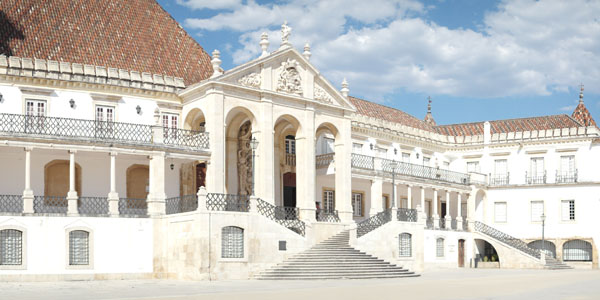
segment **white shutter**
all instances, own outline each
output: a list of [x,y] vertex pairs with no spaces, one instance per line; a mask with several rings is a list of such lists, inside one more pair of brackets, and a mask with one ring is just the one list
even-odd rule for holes
[[564,200],[562,201],[561,202],[561,211],[562,221],[569,221],[569,217],[570,209],[569,211],[570,205],[570,204],[568,200]]
[[531,158],[530,169],[530,176],[543,176],[544,170],[544,158],[540,157],[535,157],[537,158]]
[[496,202],[495,205],[495,222],[506,222],[507,218],[507,213],[506,209],[507,207],[506,202]]
[[507,173],[507,160],[505,159],[501,159],[503,160],[495,160],[495,174],[498,175],[506,175]]
[[531,204],[531,221],[541,221],[541,216],[543,213],[544,209],[544,205],[542,201],[532,201]]
[[561,162],[560,169],[562,174],[564,175],[568,175],[573,173],[575,168],[574,163],[574,156],[561,156]]

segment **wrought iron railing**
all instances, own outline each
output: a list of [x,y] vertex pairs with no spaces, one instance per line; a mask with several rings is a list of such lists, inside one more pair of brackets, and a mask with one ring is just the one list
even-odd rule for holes
[[545,169],[543,173],[530,174],[529,175],[527,171],[525,171],[525,180],[526,184],[544,184],[546,183],[547,175],[546,177],[546,172]]
[[490,173],[490,185],[495,186],[502,186],[509,185],[510,181],[510,173],[508,172],[505,174],[497,174],[491,175]]
[[397,219],[398,221],[411,222],[417,222],[418,215],[416,209],[400,208],[398,208],[397,213]]
[[[63,139],[95,141],[102,141],[112,143],[144,145],[156,145],[153,141],[153,130],[151,125],[116,122],[41,116],[32,116],[28,115],[0,113],[0,132],[8,133],[12,136],[32,136],[55,139]],[[209,149],[209,143],[208,133],[181,129],[169,129],[164,139],[163,145],[182,147],[188,147],[202,149]]]
[[475,231],[479,232],[495,239],[499,241],[523,252],[524,253],[539,259],[540,257],[540,251],[536,249],[533,249],[520,239],[516,238],[498,230],[483,223],[478,221],[474,221],[474,227]]
[[367,219],[357,223],[357,237],[360,237],[370,232],[391,221],[392,213],[392,209],[387,209]]
[[574,171],[560,172],[557,169],[556,174],[556,183],[574,183],[578,182],[578,171],[576,168]]
[[445,218],[441,217],[443,218],[439,218],[438,223],[439,227],[438,228],[442,230],[445,230],[446,229],[446,225]]
[[[470,178],[469,174],[436,168],[415,164],[374,157],[352,153],[352,167],[356,169],[380,171],[383,176],[391,177],[392,171],[397,175],[401,175],[435,180],[466,185],[470,185]],[[395,168],[392,166],[395,164]]]
[[215,193],[208,193],[207,197],[207,201],[206,205],[208,210],[219,211],[225,211],[248,212],[250,209],[250,196],[248,195],[227,194]]
[[198,208],[198,200],[197,195],[193,194],[194,195],[188,195],[166,198],[166,215],[172,214],[194,211]]
[[107,197],[79,197],[78,202],[78,210],[79,214],[88,215],[105,215],[109,214],[109,206]]
[[451,219],[451,229],[454,230],[462,230],[457,227],[457,219],[455,218],[453,219]]
[[53,196],[34,196],[34,213],[47,213],[66,214],[68,210],[68,202],[66,197]]
[[9,213],[22,213],[23,211],[23,204],[22,195],[0,195],[0,212]]
[[261,199],[257,199],[258,203],[257,204],[258,212],[262,215],[297,233],[302,236],[305,236],[305,223],[298,219],[298,210],[294,207],[285,207],[275,206]]
[[318,155],[316,157],[316,168],[328,167],[334,160],[334,157],[335,153],[326,153],[328,154],[324,154]]
[[340,222],[340,218],[339,218],[337,210],[331,210],[317,209],[316,212],[316,220],[320,222]]
[[164,132],[164,139],[163,143],[166,145],[180,146],[193,148],[196,149],[209,149],[209,136],[207,132],[173,128],[163,128]]
[[147,216],[147,200],[142,198],[119,198],[119,215],[142,216]]
[[296,166],[296,156],[295,154],[287,153],[285,155],[285,164],[289,166]]
[[468,221],[466,217],[462,217],[463,219],[462,226],[462,230],[464,231],[468,231],[469,227],[468,225],[469,225]]
[[433,218],[429,217],[426,220],[426,229],[433,229],[434,225],[433,227],[434,221],[433,223]]

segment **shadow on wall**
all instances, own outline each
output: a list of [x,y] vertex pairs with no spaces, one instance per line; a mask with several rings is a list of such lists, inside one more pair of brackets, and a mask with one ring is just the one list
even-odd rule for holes
[[3,11],[0,11],[0,54],[3,54],[7,56],[15,55],[10,47],[10,40],[15,38],[22,40],[25,38],[22,31],[11,21]]

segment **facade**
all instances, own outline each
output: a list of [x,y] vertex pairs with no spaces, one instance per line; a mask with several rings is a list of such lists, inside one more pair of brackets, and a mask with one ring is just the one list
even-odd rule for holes
[[[25,0],[0,6],[13,31],[0,59],[0,224],[0,280],[46,280],[123,278],[248,279],[340,233],[348,231],[350,246],[419,273],[425,269],[469,267],[541,268],[556,260],[572,267],[598,268],[598,231],[593,212],[600,210],[600,179],[596,171],[600,132],[583,102],[583,88],[574,114],[437,126],[430,108],[424,121],[400,111],[350,96],[347,81],[339,91],[310,63],[310,47],[306,45],[301,54],[287,41],[292,29],[282,25],[282,43],[270,53],[267,35],[261,39],[262,56],[225,72],[220,66],[219,52],[215,50],[210,58],[154,1],[127,2],[133,33],[146,23],[135,19],[150,11],[150,24],[181,40],[157,40],[154,48],[135,49],[140,57],[154,56],[156,60],[141,61],[133,57],[103,55],[111,50],[102,39],[88,39],[95,55],[82,55],[67,51],[70,40],[59,40],[63,53],[30,36],[36,34],[14,20],[46,20],[44,13],[62,9],[60,0],[42,10]],[[86,16],[108,9],[102,3],[86,6]],[[141,33],[126,44],[132,47],[150,38]],[[155,50],[175,44],[171,56]],[[81,34],[92,37],[92,28]]]

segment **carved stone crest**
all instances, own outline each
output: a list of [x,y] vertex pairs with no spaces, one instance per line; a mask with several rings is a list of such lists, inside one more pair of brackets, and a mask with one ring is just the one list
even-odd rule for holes
[[316,85],[315,84],[314,91],[314,99],[320,102],[329,104],[333,104],[333,100],[327,92],[326,92],[320,87]]
[[293,59],[289,59],[282,63],[282,70],[278,80],[277,87],[277,91],[280,91],[288,93],[301,95],[303,94],[302,89],[301,83],[302,81],[298,69],[299,63]]
[[260,88],[261,82],[261,75],[258,73],[251,73],[239,79],[238,82],[239,83],[244,86],[256,88]]

